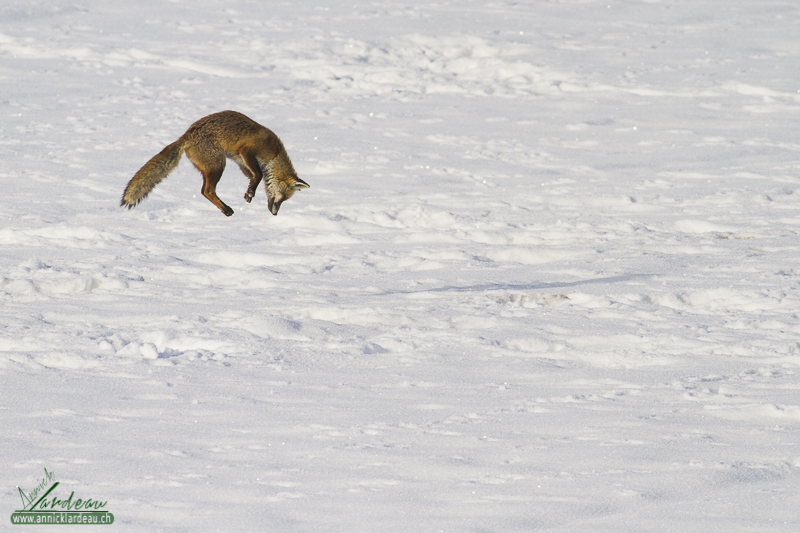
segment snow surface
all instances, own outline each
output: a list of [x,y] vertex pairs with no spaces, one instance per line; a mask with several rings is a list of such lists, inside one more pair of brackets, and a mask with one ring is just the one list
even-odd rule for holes
[[[31,490],[49,469],[68,490],[107,501],[118,531],[456,532],[799,531],[800,482],[800,187],[798,2],[750,0],[339,2],[4,0],[0,6],[0,428],[0,507],[4,522],[20,504],[17,486]],[[273,218],[261,190],[251,205],[242,201],[247,181],[230,163],[218,193],[237,213],[228,219],[200,195],[201,180],[187,160],[134,211],[117,207],[123,188],[136,170],[199,117],[226,108],[240,111],[279,133],[309,189],[298,192]]]

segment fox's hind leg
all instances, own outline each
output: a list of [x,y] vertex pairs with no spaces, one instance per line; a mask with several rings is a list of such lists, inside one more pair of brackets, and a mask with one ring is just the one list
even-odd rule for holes
[[255,195],[256,189],[263,177],[260,166],[256,157],[246,151],[242,151],[240,155],[244,164],[239,165],[242,171],[250,180],[249,186],[244,196],[244,198],[249,204]]
[[219,198],[216,193],[216,187],[222,176],[225,166],[225,157],[221,154],[205,154],[202,159],[196,154],[187,149],[186,155],[201,173],[203,177],[202,195],[210,201],[222,211],[226,216],[230,216],[235,212]]
[[224,168],[216,168],[207,172],[203,172],[204,181],[202,191],[203,196],[205,197],[221,210],[226,216],[230,216],[235,212],[219,198],[216,193],[216,186],[220,180],[224,169]]

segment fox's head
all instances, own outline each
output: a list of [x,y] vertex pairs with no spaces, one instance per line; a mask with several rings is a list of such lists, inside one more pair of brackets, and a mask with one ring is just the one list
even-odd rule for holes
[[268,198],[268,206],[270,211],[273,215],[277,215],[282,203],[292,197],[294,193],[298,190],[311,187],[299,177],[292,176],[284,179],[280,179],[276,177],[270,180],[266,186]]
[[277,215],[282,203],[292,197],[294,193],[298,190],[311,187],[308,184],[298,177],[285,150],[281,150],[280,154],[268,163],[266,170],[267,174],[264,181],[266,193],[268,197],[268,206],[270,211],[273,215]]

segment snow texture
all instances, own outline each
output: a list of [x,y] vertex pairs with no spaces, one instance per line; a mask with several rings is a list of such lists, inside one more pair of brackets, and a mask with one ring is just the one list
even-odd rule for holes
[[[798,40],[800,3],[768,0],[584,0],[417,2],[335,2],[4,0],[0,6],[0,406],[0,508],[5,520],[20,504],[17,487],[34,488],[47,468],[68,489],[107,501],[119,531],[445,532],[578,531],[797,532],[800,528],[800,202]],[[249,205],[242,200],[248,180],[230,163],[217,192],[236,212],[228,219],[200,195],[201,178],[186,160],[133,211],[117,207],[124,187],[135,171],[200,117],[225,109],[241,111],[279,134],[308,189],[298,192],[273,218],[262,190]]]

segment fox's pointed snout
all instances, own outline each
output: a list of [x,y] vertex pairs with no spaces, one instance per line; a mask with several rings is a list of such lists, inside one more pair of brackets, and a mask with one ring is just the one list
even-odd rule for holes
[[273,197],[269,197],[268,200],[268,206],[269,210],[273,215],[277,215],[283,200],[278,200],[276,201]]

